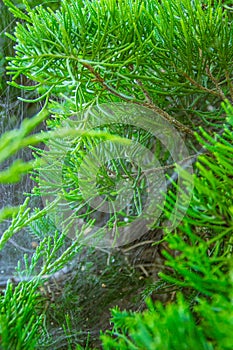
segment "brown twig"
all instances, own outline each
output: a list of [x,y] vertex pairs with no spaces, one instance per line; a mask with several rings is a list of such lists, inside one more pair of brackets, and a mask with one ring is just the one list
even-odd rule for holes
[[90,64],[83,62],[83,66],[89,70],[95,77],[95,81],[96,81],[102,85],[104,89],[109,91],[110,92],[114,95],[126,101],[130,101],[133,100],[133,97],[129,96],[123,95],[115,90],[114,88],[108,85],[105,81],[100,75],[99,73],[95,71],[95,70]]
[[185,165],[188,161],[192,161],[192,162],[196,161],[196,160],[199,155],[208,154],[207,150],[206,152],[198,152],[198,153],[185,158],[180,161],[176,163],[171,164],[166,166],[163,166],[155,168],[144,170],[142,175],[140,177],[138,181],[140,181],[145,174],[152,172],[152,173],[155,172],[167,170],[172,169],[174,169],[178,163],[180,165],[184,164]]
[[[150,95],[146,89],[145,88],[143,84],[140,79],[135,79],[135,81],[141,88],[145,97],[145,99],[147,102],[148,103],[153,104],[153,101]],[[132,72],[134,68],[132,63],[131,65],[130,63],[129,68],[131,72]]]
[[171,124],[172,124],[177,127],[179,131],[190,135],[194,136],[194,132],[173,117],[171,116],[166,112],[157,106],[153,104],[149,103],[137,102],[133,102],[139,105],[141,105],[150,109],[154,111],[163,117]]
[[210,89],[206,88],[197,82],[192,78],[185,72],[181,72],[182,75],[195,86],[199,88],[201,90],[213,95],[220,97],[222,100],[222,95],[215,91]]
[[233,83],[231,81],[230,76],[228,70],[226,70],[225,73],[226,78],[227,82],[227,83],[229,86],[230,93],[232,104],[233,102]]
[[144,94],[146,94],[146,100],[151,102],[138,101],[133,98],[134,97],[123,95],[115,90],[114,88],[108,85],[98,72],[96,72],[94,68],[89,64],[84,62],[83,65],[86,68],[95,76],[95,80],[101,84],[105,90],[107,90],[113,94],[114,95],[124,100],[125,101],[130,102],[136,104],[140,106],[146,107],[154,111],[159,114],[163,117],[171,124],[175,125],[179,130],[179,131],[193,136],[195,133],[186,126],[181,123],[157,106],[153,104],[150,97],[145,89],[144,90]]
[[217,92],[218,91],[219,95],[223,101],[224,99],[225,101],[226,97],[223,91],[219,86],[219,82],[215,79],[210,70],[209,66],[207,66],[206,69],[207,74],[211,80],[214,84],[216,88]]
[[134,244],[134,245],[127,248],[124,248],[120,250],[124,253],[125,253],[129,251],[144,245],[147,244],[152,244],[156,242],[153,240],[147,240],[142,242],[141,242]]

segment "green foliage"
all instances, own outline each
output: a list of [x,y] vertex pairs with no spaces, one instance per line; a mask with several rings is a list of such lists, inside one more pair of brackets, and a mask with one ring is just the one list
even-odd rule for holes
[[114,322],[114,329],[111,333],[112,337],[106,334],[101,336],[104,349],[131,349],[129,350],[144,349],[151,350],[155,349],[162,350],[181,349],[183,350],[188,349],[192,350],[196,349],[205,350],[212,350],[213,348],[209,342],[205,338],[203,330],[200,326],[196,326],[195,321],[192,315],[183,299],[179,297],[179,301],[175,304],[171,304],[164,307],[160,304],[149,304],[150,308],[142,313],[120,312],[117,308],[112,311],[112,322]]
[[[77,108],[86,103],[126,100],[154,108],[159,107],[176,116],[177,114],[189,119],[195,120],[194,115],[207,119],[209,114],[219,119],[219,102],[232,96],[232,83],[233,51],[231,43],[233,30],[230,11],[224,11],[221,2],[216,1],[213,7],[211,1],[200,2],[199,0],[191,1],[133,1],[129,0],[87,1],[75,0],[63,1],[60,8],[55,12],[49,11],[40,6],[32,9],[27,5],[27,13],[15,10],[14,6],[7,0],[8,6],[17,17],[25,20],[27,24],[18,23],[14,36],[16,53],[9,63],[9,73],[13,75],[13,83],[21,72],[36,83],[34,87],[42,96],[52,90],[55,94],[62,93],[76,101]],[[27,90],[27,86],[20,87]]]
[[[45,137],[44,135],[40,134],[29,135],[35,127],[41,123],[48,115],[48,111],[44,108],[39,114],[29,120],[27,119],[24,120],[20,128],[6,132],[0,137],[0,164],[3,163],[13,155],[17,153],[20,149],[24,148],[29,145],[36,144],[44,139]],[[26,162],[21,159],[17,159],[5,170],[0,171],[0,183],[11,183],[18,182],[21,178],[24,175],[34,168],[35,164],[34,160]],[[0,212],[0,221],[7,218],[15,215],[20,212],[20,208],[14,207],[16,208],[3,208]],[[5,239],[1,236],[1,242]]]
[[198,300],[200,304],[194,307],[195,315],[201,318],[200,324],[196,324],[193,314],[189,309],[189,306],[180,295],[177,302],[169,304],[165,307],[160,303],[154,304],[148,301],[148,309],[141,313],[123,311],[121,313],[118,308],[112,309],[112,317],[111,321],[115,324],[112,331],[101,335],[104,349],[130,349],[134,350],[139,349],[146,349],[150,350],[157,349],[165,350],[176,349],[188,349],[193,350],[198,349],[202,350],[223,349],[229,350],[232,348],[233,340],[231,329],[233,324],[233,319],[232,306],[229,300],[221,296],[216,297],[210,302],[205,299]]
[[[37,137],[40,135],[29,135],[35,127],[41,123],[48,115],[48,111],[44,109],[33,118],[29,120],[25,119],[22,123],[21,128],[9,131],[3,134],[0,139],[0,163],[2,163],[11,156],[21,149],[29,145],[37,144],[41,139]],[[29,162],[27,163],[21,160],[16,160],[9,169],[0,172],[0,183],[9,183],[18,182],[23,174],[28,173],[33,167],[34,162]]]
[[[141,313],[120,312],[118,308],[112,311],[114,327],[111,333],[106,333],[102,338],[104,349],[232,349],[233,339],[231,330],[233,325],[232,290],[232,235],[233,231],[232,218],[232,194],[233,182],[232,177],[233,135],[232,124],[233,108],[227,103],[224,107],[228,115],[228,122],[225,126],[222,135],[215,135],[215,139],[203,131],[204,138],[197,136],[207,151],[207,154],[200,156],[197,164],[198,172],[195,176],[195,186],[192,201],[185,217],[177,232],[168,234],[166,238],[172,253],[164,252],[167,260],[166,264],[172,268],[172,273],[168,275],[161,272],[160,276],[167,281],[186,288],[186,301],[179,296],[177,302],[164,307],[160,304],[156,304],[154,308],[149,302],[149,310]],[[174,199],[174,194],[170,192],[167,208],[172,207]],[[183,173],[188,186],[190,175]]]
[[[231,330],[233,325],[232,300],[232,237],[233,228],[232,223],[232,169],[233,149],[232,145],[233,139],[232,120],[233,110],[231,106],[227,105],[229,118],[222,135],[216,135],[215,139],[203,131],[205,139],[198,137],[209,153],[201,156],[197,165],[199,171],[195,178],[195,187],[192,201],[189,210],[177,232],[167,235],[166,240],[175,255],[164,252],[167,259],[167,263],[172,269],[173,273],[169,275],[161,274],[162,278],[178,286],[189,287],[188,299],[191,297],[191,304],[180,296],[177,301],[164,307],[160,304],[148,304],[149,310],[142,313],[120,312],[118,308],[112,310],[112,321],[114,325],[112,332],[101,336],[104,349],[228,349],[232,349],[233,339]],[[170,195],[170,202],[174,202],[174,194]],[[186,173],[187,186],[190,178]]]
[[[1,137],[0,156],[1,163],[22,148],[50,139],[54,142],[54,153],[49,151],[46,164],[51,166],[59,151],[63,155],[67,148],[64,142],[59,142],[60,134],[68,144],[71,138],[73,143],[66,155],[63,170],[63,182],[59,189],[61,197],[80,210],[80,216],[87,224],[90,218],[90,209],[77,192],[78,184],[76,174],[85,153],[103,139],[118,143],[126,142],[122,137],[134,139],[153,150],[155,140],[148,134],[130,127],[124,130],[118,125],[91,131],[63,128],[63,122],[71,116],[78,115],[87,107],[95,104],[124,101],[147,107],[163,116],[180,130],[190,136],[188,144],[194,153],[201,144],[207,152],[198,158],[193,196],[188,212],[176,232],[168,234],[164,240],[169,247],[164,253],[171,273],[160,273],[161,278],[180,288],[184,294],[166,306],[148,301],[148,310],[141,312],[120,312],[118,307],[112,311],[114,326],[112,333],[102,334],[103,348],[108,349],[232,349],[232,272],[231,268],[232,246],[232,222],[233,210],[232,195],[233,111],[230,103],[221,105],[222,101],[233,99],[232,75],[233,71],[233,31],[231,3],[219,1],[179,0],[152,1],[112,0],[89,1],[75,0],[64,0],[58,10],[53,11],[44,4],[34,7],[39,1],[14,2],[3,0],[18,20],[14,35],[9,34],[15,43],[15,54],[10,53],[8,72],[12,77],[11,86],[29,92],[37,91],[39,97],[21,97],[27,103],[45,100],[45,107],[36,117],[24,121],[20,129],[7,132]],[[1,237],[0,250],[19,231],[29,225],[32,236],[38,238],[38,247],[30,259],[27,255],[17,269],[19,277],[26,279],[33,275],[38,275],[37,281],[19,283],[15,288],[9,282],[5,293],[0,298],[0,333],[3,349],[31,349],[40,346],[39,334],[43,329],[42,321],[47,312],[37,309],[40,300],[36,292],[38,285],[52,274],[61,271],[76,255],[81,253],[81,240],[85,233],[85,224],[73,241],[67,242],[65,237],[67,223],[62,222],[62,234],[57,228],[50,215],[57,202],[46,205],[43,210],[31,210],[28,198],[20,207],[4,208],[0,213],[0,220],[12,217],[11,224]],[[38,154],[33,162],[16,161],[7,169],[0,172],[0,183],[15,183],[31,169],[41,170],[40,155],[47,155],[46,151]],[[118,178],[132,175],[132,165],[117,160],[106,165],[106,169],[101,169],[99,179],[103,179],[101,190],[114,190],[114,184],[108,176],[108,170],[114,171]],[[67,314],[62,325],[69,349],[73,347],[71,318]],[[32,130],[51,113],[53,117],[48,124],[52,131],[31,135]],[[173,187],[166,199],[165,215],[169,216],[176,201],[177,184]],[[139,200],[146,186],[142,185],[134,197],[134,211],[129,214],[141,213]],[[121,270],[107,267],[106,273],[114,276],[114,284],[121,287]],[[158,155],[165,165],[169,158],[160,145],[156,144]],[[21,74],[32,81],[34,85],[18,82]],[[191,182],[190,176],[183,171],[182,175],[188,188]],[[89,276],[97,285],[102,279],[86,268],[94,274]],[[204,127],[194,141],[193,131],[197,131],[200,124]],[[48,183],[46,177],[41,190],[46,191]],[[1,53],[0,59],[1,71],[5,60]],[[61,306],[66,306],[71,299],[67,298]],[[111,289],[106,296],[114,298]],[[218,134],[211,132],[219,127]],[[44,194],[35,189],[34,194]],[[54,100],[47,105],[49,97]],[[58,316],[60,309],[53,313]],[[206,126],[212,128],[207,133]]]
[[10,283],[8,283],[4,296],[0,295],[0,331],[1,349],[6,350],[14,349],[17,350],[34,350],[44,331],[43,320],[43,314],[41,314],[42,303],[41,302],[41,298],[38,293],[38,285],[36,280],[29,283],[22,282],[15,287]]
[[65,236],[56,231],[53,232],[53,237],[49,236],[43,238],[40,242],[36,249],[36,250],[31,259],[31,262],[26,254],[24,257],[25,270],[20,262],[17,269],[19,274],[23,277],[27,276],[29,277],[37,274],[38,277],[42,276],[43,277],[56,272],[64,267],[64,265],[72,259],[80,248],[79,244],[76,243],[72,245],[72,244],[62,253],[60,248],[64,247]]
[[[96,198],[96,192],[91,185],[93,181],[93,174],[96,174],[96,186],[101,199],[99,206],[105,205],[108,209],[107,224],[109,229],[115,228],[115,238],[119,233],[118,228],[132,222],[142,214],[146,196],[145,194],[148,189],[148,183],[142,174],[140,166],[135,166],[137,159],[122,159],[125,153],[130,154],[132,149],[126,147],[130,144],[129,140],[136,140],[143,146],[150,150],[154,147],[155,142],[158,147],[162,148],[160,140],[156,140],[150,133],[138,127],[118,123],[114,125],[114,114],[112,118],[112,125],[105,125],[104,121],[109,122],[107,105],[91,109],[90,113],[81,113],[69,120],[61,113],[54,114],[54,118],[50,126],[64,137],[55,139],[47,143],[49,149],[42,152],[39,148],[37,157],[41,157],[41,161],[35,172],[34,178],[39,187],[34,187],[33,194],[46,197],[49,193],[49,199],[55,201],[58,196],[60,200],[58,207],[59,222],[63,221],[62,227],[64,232],[74,221],[78,229],[79,223],[92,223],[96,221],[102,227],[99,216],[104,214],[90,202]],[[116,209],[115,199],[122,194],[122,188],[117,184],[127,182],[133,183],[129,191],[132,199],[125,208]],[[92,113],[96,113],[95,123],[102,125],[97,127],[95,131],[88,131],[79,137],[78,132],[92,127]],[[71,130],[76,129],[75,137],[65,138],[63,130],[67,124]],[[161,151],[159,155],[161,162],[165,163],[169,157],[168,151]],[[121,112],[126,113],[123,104]],[[84,190],[88,192],[88,196],[83,194]],[[87,154],[94,156],[88,159]],[[82,175],[76,176],[82,171]],[[100,235],[104,233],[99,230]],[[109,151],[109,144],[112,149]],[[66,220],[63,220],[63,213]],[[117,109],[116,114],[120,112]],[[102,141],[111,141],[109,143]]]
[[[229,103],[225,107],[228,114],[228,122],[224,127],[224,132],[220,135],[216,135],[212,137],[206,132],[202,131],[203,137],[198,136],[199,141],[203,144],[208,154],[203,155],[198,158],[197,166],[198,172],[195,176],[195,186],[191,203],[182,224],[177,232],[169,235],[167,239],[172,249],[181,253],[175,259],[166,252],[167,264],[183,278],[178,280],[174,277],[170,277],[166,276],[167,279],[183,286],[190,286],[202,293],[209,295],[217,291],[222,294],[227,293],[230,287],[229,282],[224,276],[223,271],[227,270],[232,253],[232,237],[233,229],[232,220],[233,214],[232,210],[233,206],[232,192],[233,184],[232,175],[233,161],[233,135],[232,122],[233,110]],[[190,176],[186,175],[187,187],[190,180]],[[174,200],[173,194],[170,198],[170,206]]]

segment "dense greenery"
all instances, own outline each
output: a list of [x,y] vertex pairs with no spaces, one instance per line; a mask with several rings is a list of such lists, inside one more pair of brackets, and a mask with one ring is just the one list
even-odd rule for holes
[[[25,227],[37,244],[33,254],[20,259],[16,274],[9,280],[0,297],[0,339],[2,349],[27,349],[44,348],[85,349],[97,347],[107,349],[233,349],[232,328],[233,324],[232,283],[233,181],[232,177],[233,161],[233,81],[233,28],[231,3],[226,1],[174,0],[157,1],[119,0],[102,0],[98,1],[66,0],[55,4],[30,1],[4,2],[17,19],[14,33],[8,34],[15,44],[13,53],[9,53],[7,71],[11,78],[10,85],[23,93],[19,98],[27,104],[40,102],[43,106],[38,114],[22,122],[21,127],[4,133],[0,140],[0,164],[24,147],[32,146],[35,159],[27,162],[19,159],[0,172],[0,184],[18,182],[24,174],[30,172],[37,185],[21,206],[3,208],[0,213],[0,222],[11,217],[11,225],[1,234],[0,249],[3,253],[8,241]],[[160,274],[143,284],[133,266],[127,265],[111,248],[101,252],[85,245],[86,234],[96,218],[87,199],[82,197],[76,174],[86,153],[107,140],[113,145],[127,145],[127,139],[136,139],[156,155],[170,179],[162,215],[150,229],[154,251],[162,251]],[[88,107],[117,102],[134,105],[157,113],[181,134],[186,143],[194,168],[194,175],[187,171],[186,163],[176,165],[161,143],[152,134],[132,125],[105,124],[90,131],[84,117]],[[142,214],[147,189],[147,184],[132,162],[127,162],[119,157],[117,161],[109,159],[98,174],[98,188],[101,193],[110,193],[113,203],[117,190],[112,175],[121,180],[128,177],[134,179],[134,195],[128,212],[114,210],[108,218],[107,227],[117,229]],[[187,189],[183,191],[183,199],[191,190],[192,199],[179,226],[172,233],[165,227],[175,207],[180,184],[177,180],[178,173]],[[71,241],[67,236],[72,223],[59,209],[60,223],[56,225],[57,196],[68,204],[81,224]],[[65,154],[62,171],[63,182],[52,191],[56,180],[43,172],[43,167],[56,166],[56,160]],[[59,284],[61,274],[66,275],[68,270],[76,270],[69,282],[61,287],[61,296],[57,297],[46,290],[52,279]],[[29,202],[36,196],[46,196],[49,191],[54,195],[48,204],[44,198],[44,208],[36,208]],[[98,323],[97,317],[105,319],[106,306],[112,307],[112,330],[108,321]],[[134,295],[134,304],[128,303],[130,310],[120,311],[119,306],[124,297],[131,300]],[[47,118],[47,131],[31,133]],[[50,147],[50,152],[34,147],[39,141]],[[2,75],[6,63],[3,49],[0,63]],[[147,235],[134,243],[141,245],[148,241]],[[99,257],[107,252],[108,256],[107,266]],[[97,323],[97,335],[92,333],[93,323]],[[161,293],[165,296],[166,302],[158,301]],[[123,252],[133,248],[128,244]],[[144,312],[138,309],[143,304]]]
[[[199,170],[195,180],[195,186],[193,199],[187,214],[178,230],[168,235],[166,239],[172,249],[180,253],[175,257],[165,252],[167,263],[172,269],[173,273],[169,275],[161,274],[164,279],[186,288],[188,287],[191,293],[186,301],[179,295],[177,303],[168,304],[165,308],[159,303],[155,305],[148,303],[149,310],[142,313],[121,312],[116,308],[112,312],[114,327],[111,335],[118,336],[113,338],[108,335],[102,336],[104,349],[231,349],[233,342],[231,329],[233,320],[232,295],[232,182],[231,174],[232,170],[232,148],[233,132],[232,128],[233,122],[232,116],[233,108],[225,131],[224,136],[219,136],[216,141],[208,136],[209,144],[202,140],[210,152],[209,156],[200,157],[197,166]],[[195,324],[192,313],[199,322]]]

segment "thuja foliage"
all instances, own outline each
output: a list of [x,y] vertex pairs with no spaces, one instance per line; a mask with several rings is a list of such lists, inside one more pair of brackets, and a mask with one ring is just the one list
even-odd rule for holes
[[[92,105],[109,102],[128,102],[147,107],[161,115],[187,137],[187,143],[193,153],[203,145],[206,151],[197,163],[193,198],[186,216],[175,232],[165,235],[164,241],[170,248],[163,252],[172,273],[161,273],[161,278],[178,286],[184,292],[176,301],[166,306],[148,301],[148,310],[141,313],[121,312],[116,308],[112,311],[114,327],[112,332],[102,335],[103,347],[107,349],[231,349],[232,306],[231,302],[232,272],[230,260],[232,255],[232,109],[229,104],[221,105],[222,101],[233,99],[232,73],[233,61],[232,41],[233,37],[232,11],[227,1],[187,1],[171,0],[159,1],[103,0],[97,1],[65,0],[55,12],[45,6],[32,7],[28,0],[17,6],[8,0],[3,0],[18,21],[14,35],[8,35],[15,43],[15,55],[9,58],[8,72],[11,76],[11,85],[24,91],[37,91],[38,98],[23,98],[26,103],[44,101],[47,109],[30,121],[25,121],[20,130],[10,132],[2,137],[1,155],[3,161],[19,148],[52,138],[56,142],[59,135],[77,137],[76,142],[81,146],[75,156],[68,158],[63,170],[67,186],[76,169],[80,154],[102,137],[121,142],[120,136],[137,137],[148,145],[155,141],[140,131],[128,129],[122,135],[122,129],[116,127],[113,135],[106,134],[110,129],[88,132],[61,129],[60,122]],[[18,209],[7,208],[2,213],[2,219],[14,215],[11,225],[1,237],[0,248],[3,249],[7,241],[22,228],[29,225],[39,244],[32,258],[24,257],[24,267],[18,265],[18,274],[22,277],[36,275],[38,283],[42,283],[43,278],[60,270],[81,251],[79,240],[68,245],[64,235],[55,228],[54,223],[45,224],[50,206],[34,210],[28,209],[28,200]],[[41,321],[46,314],[45,310],[38,310],[33,306],[41,299],[35,293],[35,285],[33,281],[21,284],[13,290],[10,283],[1,299],[0,333],[3,349],[41,347],[38,331],[44,335]],[[0,174],[2,182],[17,181],[20,175],[34,167],[41,170],[37,162],[28,164],[19,162]],[[50,112],[54,115],[48,126],[54,130],[45,134],[28,136],[38,119],[42,120]],[[175,189],[167,195],[164,216],[168,216],[175,204]],[[18,78],[22,73],[26,78],[26,84],[20,84]],[[24,302],[22,308],[18,310],[16,303],[21,297]],[[190,176],[182,172],[188,188],[190,182]],[[199,136],[194,134],[200,124],[203,128]],[[161,154],[165,165],[169,158],[162,153],[160,144]],[[74,346],[66,329],[69,347]],[[125,164],[115,163],[115,168],[121,173],[120,167]],[[9,314],[13,315],[14,325],[9,320]],[[153,286],[150,291],[153,297]]]
[[45,330],[43,323],[43,315],[41,312],[42,304],[39,304],[39,299],[38,286],[35,280],[28,283],[20,283],[14,290],[12,284],[8,284],[5,292],[5,296],[0,296],[0,304],[1,308],[0,315],[0,333],[1,349],[12,349],[23,350],[34,349]]

